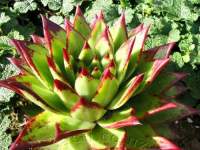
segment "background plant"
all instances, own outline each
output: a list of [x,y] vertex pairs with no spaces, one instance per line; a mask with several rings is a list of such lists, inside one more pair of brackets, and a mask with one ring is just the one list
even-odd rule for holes
[[[199,30],[200,22],[199,18],[200,14],[200,0],[167,0],[163,1],[159,0],[97,0],[95,1],[89,0],[21,0],[0,0],[0,67],[1,71],[0,76],[2,79],[18,71],[11,66],[5,58],[11,55],[15,55],[15,52],[12,47],[7,43],[10,38],[21,39],[30,39],[28,35],[34,32],[39,34],[43,33],[41,31],[40,19],[39,14],[44,14],[56,23],[63,24],[64,17],[72,18],[77,4],[81,5],[82,10],[84,10],[88,21],[91,21],[93,15],[101,9],[104,11],[105,17],[108,24],[112,24],[120,14],[123,8],[125,11],[127,23],[129,29],[143,22],[152,24],[151,28],[150,37],[147,43],[146,47],[151,47],[165,43],[168,41],[177,41],[177,44],[172,56],[173,63],[170,65],[169,69],[177,71],[184,71],[189,73],[189,77],[185,79],[185,84],[189,90],[180,98],[189,105],[200,108],[199,102],[200,96],[198,87],[200,84],[200,72],[199,68],[200,58],[200,50],[199,45],[200,41]],[[17,101],[18,97],[8,91],[6,92],[1,88],[4,92],[1,92],[0,101],[1,116],[0,122],[6,126],[12,126],[10,123],[12,119],[17,118],[11,116],[10,112],[16,111],[16,107],[19,105]],[[7,131],[10,140],[11,135]],[[1,142],[5,144],[7,142]],[[7,129],[2,129],[3,131]],[[5,93],[5,95],[1,94]]]

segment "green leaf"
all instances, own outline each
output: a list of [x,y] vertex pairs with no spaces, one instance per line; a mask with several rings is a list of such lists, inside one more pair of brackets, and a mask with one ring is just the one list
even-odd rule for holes
[[13,142],[12,148],[17,148],[22,149],[28,146],[34,147],[38,144],[41,146],[52,144],[59,141],[64,138],[65,138],[85,132],[92,129],[94,126],[94,124],[89,122],[77,120],[66,115],[60,115],[46,111],[45,111],[33,118],[28,121],[22,133],[26,133],[25,134],[21,134],[18,139],[14,144]]
[[89,20],[91,22],[95,16],[97,14],[102,10],[104,14],[106,19],[108,19],[105,21],[110,21],[108,22],[112,24],[115,19],[119,16],[118,13],[118,11],[116,5],[113,4],[112,0],[96,0],[92,5],[91,9],[90,9],[85,13],[86,15],[87,20]]
[[32,11],[36,10],[37,6],[37,3],[33,1],[35,0],[22,0],[24,1],[19,1],[18,3],[18,1],[14,3],[14,9],[19,12],[22,13],[27,13],[28,11]]
[[48,6],[50,8],[48,9],[55,10],[59,10],[61,8],[62,2],[61,0],[41,0],[41,1],[44,6]]
[[107,129],[97,126],[92,130],[92,131],[86,134],[86,139],[88,143],[90,146],[91,147],[95,149],[106,149],[108,146],[109,148],[116,147],[120,147],[121,142],[123,139],[125,135],[125,132],[122,130],[111,129]]
[[178,67],[182,68],[184,66],[184,62],[182,57],[180,53],[179,52],[175,52],[172,56],[172,61],[176,63],[178,66]]
[[[5,62],[1,62],[0,65],[0,71],[1,69],[0,78],[2,80],[9,78],[7,77],[13,76],[19,73],[19,71],[16,67],[11,64]],[[0,102],[3,103],[11,101],[9,100],[16,94],[13,91],[0,87]]]
[[51,16],[49,19],[55,23],[59,25],[62,25],[64,22],[64,20],[62,16]]
[[10,122],[9,116],[4,116],[2,119],[0,116],[0,149],[3,150],[8,150],[8,148],[12,141],[11,135],[6,133],[6,131],[9,127],[11,120]]
[[180,40],[180,31],[178,29],[174,29],[169,32],[168,42],[176,42]]
[[11,19],[10,16],[6,15],[5,12],[1,12],[0,15],[0,26],[6,23]]

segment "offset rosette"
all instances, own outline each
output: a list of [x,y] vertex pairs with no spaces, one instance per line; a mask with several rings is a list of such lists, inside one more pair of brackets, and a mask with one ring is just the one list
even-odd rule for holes
[[18,58],[10,58],[11,63],[15,64],[21,71],[21,73],[6,80],[0,81],[0,86],[8,88],[16,92],[40,107],[45,111],[29,119],[24,128],[15,141],[11,146],[11,150],[19,150],[31,148],[54,150],[57,149],[77,150],[100,149],[146,149],[179,150],[178,147],[162,136],[163,135],[172,136],[170,129],[166,122],[172,121],[176,119],[197,112],[181,104],[176,101],[176,96],[185,90],[177,82],[186,76],[182,73],[172,73],[168,72],[164,69],[169,61],[169,55],[174,43],[171,43],[147,50],[144,49],[144,44],[148,34],[149,27],[142,24],[130,31],[127,32],[124,13],[112,27],[106,26],[102,11],[91,25],[87,23],[79,7],[78,6],[76,12],[73,22],[65,20],[65,29],[42,16],[44,38],[32,34],[32,41],[21,41],[13,39],[11,43],[16,49],[21,56]]

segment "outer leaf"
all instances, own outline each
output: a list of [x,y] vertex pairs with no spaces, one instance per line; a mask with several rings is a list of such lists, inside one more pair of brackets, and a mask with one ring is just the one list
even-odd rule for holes
[[135,41],[130,55],[130,59],[126,75],[127,76],[126,79],[130,77],[133,73],[134,72],[137,65],[140,61],[141,54],[144,48],[144,43],[147,37],[148,29],[149,31],[149,26],[145,26],[147,27],[143,27],[141,31],[138,32],[135,36]]
[[115,112],[111,112],[113,113],[109,114],[102,119],[98,121],[98,123],[101,127],[106,128],[120,128],[128,126],[140,125],[140,123],[136,117],[134,115],[134,110],[133,108],[129,108],[131,109],[117,111]]
[[136,71],[143,73],[145,73],[144,80],[142,84],[142,87],[141,85],[137,92],[139,93],[140,92],[150,85],[156,78],[164,67],[168,64],[169,60],[169,58],[165,58],[167,59],[158,59],[154,61],[145,62],[147,61],[145,61],[141,62],[137,69],[139,69]]
[[171,73],[164,71],[162,72],[161,72],[154,82],[149,86],[147,90],[149,94],[150,93],[151,93],[155,95],[159,95],[162,94],[171,87],[175,85],[174,84],[178,82],[184,78],[185,78],[187,74],[185,73]]
[[168,58],[173,47],[174,47],[175,43],[168,43],[168,44],[160,46],[144,51],[143,54],[144,59],[149,60],[157,59],[161,59]]
[[[181,150],[178,147],[168,140],[162,137],[158,136],[150,126],[144,125],[142,126],[135,126],[131,128],[125,128],[127,129],[126,132],[128,133],[127,136],[127,148],[130,149],[138,149],[136,148],[143,149],[151,149],[168,150]],[[140,133],[142,132],[143,134]]]
[[85,122],[78,120],[77,120],[66,115],[60,115],[52,113],[46,111],[29,120],[24,129],[20,134],[16,140],[11,146],[11,150],[17,149],[21,149],[32,148],[36,147],[49,145],[61,140],[61,139],[65,138],[85,132],[92,129],[94,127],[94,123]]
[[62,61],[63,59],[63,54],[62,49],[66,47],[66,34],[65,30],[58,25],[47,19],[46,17],[42,16],[43,27],[44,37],[44,38],[46,42],[46,46],[48,49],[51,57],[53,57],[55,62],[54,63],[58,65],[59,69],[64,73],[64,62]]
[[133,49],[133,46],[135,41],[135,37],[132,37],[127,41],[119,48],[115,54],[115,56],[117,67],[117,77],[120,82],[122,82],[124,78],[127,71],[128,66],[130,59],[131,54]]
[[37,44],[44,45],[46,41],[45,40],[44,38],[37,35],[31,35],[31,37],[34,43]]
[[88,101],[82,98],[72,107],[71,111],[71,115],[74,119],[75,118],[85,121],[84,120],[90,121],[94,121],[98,120],[105,114],[106,110],[104,110],[101,106],[96,103],[92,102],[88,102]]
[[1,86],[3,86],[12,90],[23,96],[27,99],[38,105],[44,109],[50,110],[56,112],[54,111],[61,112],[67,112],[67,109],[63,104],[60,99],[56,94],[49,90],[44,87],[34,76],[30,75],[22,75],[20,76],[16,76],[0,82]]
[[[165,122],[175,121],[178,117],[179,119],[192,114],[198,113],[198,111],[192,108],[186,106],[182,104],[176,102],[175,104],[174,102],[174,106],[170,105],[166,106],[166,105],[154,110],[151,110],[151,112],[155,112],[145,118],[145,120],[149,122],[147,123],[154,124],[159,124]],[[166,111],[163,111],[164,110]]]
[[41,82],[42,83],[48,88],[52,87],[52,83],[53,79],[50,72],[48,68],[48,66],[46,58],[47,52],[45,48],[39,45],[29,43],[15,40],[12,40],[11,42],[17,49],[22,56],[23,58],[31,69],[32,69],[32,71],[35,75]]
[[98,126],[96,126],[92,131],[86,134],[86,137],[87,141],[92,149],[104,149],[119,148],[123,149],[125,147],[123,147],[126,134],[123,130],[110,129],[106,129]]
[[144,75],[142,74],[135,76],[128,84],[123,87],[122,88],[119,92],[115,97],[111,103],[108,108],[112,110],[115,109],[116,109],[122,106],[128,101],[131,96],[133,96],[133,95],[140,85],[142,83]]

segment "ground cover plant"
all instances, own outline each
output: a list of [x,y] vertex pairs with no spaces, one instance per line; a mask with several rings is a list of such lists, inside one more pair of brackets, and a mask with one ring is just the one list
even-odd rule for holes
[[163,69],[169,63],[169,55],[175,43],[170,43],[147,50],[144,49],[144,44],[146,40],[149,27],[143,24],[127,32],[125,17],[123,13],[113,27],[106,25],[102,11],[94,18],[95,20],[89,25],[86,21],[78,5],[73,22],[65,20],[64,29],[46,18],[42,15],[43,32],[44,38],[37,35],[32,35],[32,42],[13,39],[9,42],[16,48],[21,57],[17,58],[9,58],[10,62],[20,70],[20,74],[0,81],[0,85],[14,91],[42,108],[44,111],[35,116],[28,119],[24,128],[11,146],[11,150],[43,147],[40,149],[58,149],[62,148],[69,149],[80,149],[80,145],[83,150],[92,149],[107,149],[111,148],[122,149],[144,149],[148,148],[169,149],[181,149],[162,136],[173,137],[172,133],[166,123],[172,120],[196,113],[197,111],[180,103],[175,100],[178,95],[185,89],[175,83],[185,77],[185,73],[171,73]]
[[[171,0],[167,1],[151,0],[134,1],[122,0],[98,0],[94,1],[68,0],[40,0],[42,1],[34,0],[14,1],[0,0],[0,48],[1,80],[16,74],[20,71],[7,61],[6,57],[17,56],[13,46],[8,43],[9,39],[15,38],[21,40],[30,40],[30,34],[35,33],[42,35],[41,23],[39,14],[44,14],[53,21],[63,26],[65,17],[72,19],[74,14],[76,5],[80,5],[85,14],[86,19],[91,22],[95,14],[99,12],[99,10],[103,10],[106,21],[111,26],[119,17],[123,9],[125,12],[127,27],[130,29],[137,26],[141,23],[150,23],[151,27],[146,44],[146,49],[161,45],[169,42],[176,41],[177,43],[173,50],[171,58],[172,62],[168,65],[168,70],[175,71],[179,71],[189,73],[187,77],[182,81],[187,89],[185,93],[178,99],[182,102],[195,108],[199,108],[199,91],[198,86],[200,82],[199,73],[199,4],[199,0]],[[5,89],[1,88],[0,98],[1,122],[2,129],[0,143],[1,149],[7,149],[11,142],[13,137],[17,135],[17,133],[21,127],[20,123],[23,124],[23,116],[25,110],[20,106],[26,106],[27,109],[30,104],[25,101],[17,100],[22,98],[14,95],[14,93]],[[198,121],[196,121],[195,126],[199,126]],[[198,129],[194,129],[194,133],[199,131]],[[29,115],[35,114],[33,112],[29,112]],[[186,143],[193,140],[187,140],[185,139]],[[195,135],[191,135],[193,138]],[[188,149],[192,149],[189,146]],[[181,142],[183,145],[186,144]]]

